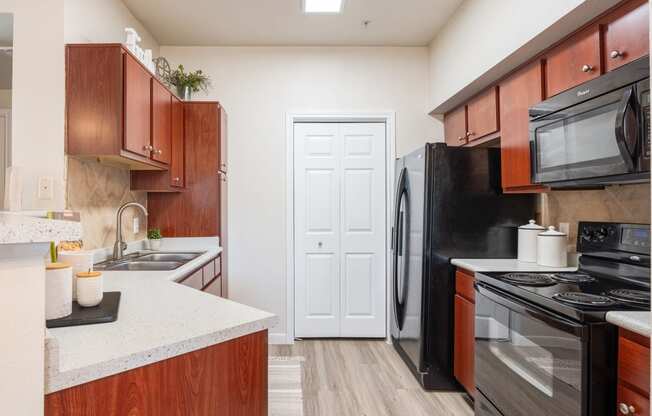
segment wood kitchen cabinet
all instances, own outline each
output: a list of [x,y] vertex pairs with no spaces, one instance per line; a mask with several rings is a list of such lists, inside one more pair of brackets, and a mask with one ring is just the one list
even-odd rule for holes
[[618,346],[618,374],[617,397],[617,408],[614,414],[621,415],[650,415],[650,410],[649,398],[650,394],[650,343],[648,338],[620,328]]
[[454,364],[453,362],[454,375],[457,380],[471,396],[475,396],[474,364],[475,326],[475,304],[474,273],[463,269],[458,268],[455,274],[456,284],[456,293],[454,299]]
[[185,415],[206,416],[222,415],[227,416],[268,416],[268,332],[264,330],[138,368],[46,395],[44,416],[83,416],[146,415],[169,416]]
[[604,53],[605,71],[610,71],[641,57],[649,54],[649,3],[645,0],[637,0],[633,1],[629,1],[607,16],[603,22],[604,40]]
[[466,135],[469,143],[483,138],[499,131],[498,87],[491,87],[470,100],[467,104],[467,131]]
[[164,96],[171,93],[155,81],[151,73],[121,44],[72,44],[66,46],[66,153],[71,156],[90,159],[108,163],[125,165],[134,170],[167,170],[170,158],[170,132],[169,97],[166,105]]
[[597,77],[602,74],[600,39],[600,25],[594,24],[582,30],[548,52],[545,57],[546,63],[546,97],[550,97]]
[[463,105],[445,114],[444,119],[444,130],[445,140],[448,146],[461,146],[467,143],[467,117],[466,106]]
[[183,188],[185,183],[185,159],[183,103],[173,95],[171,98],[172,104],[171,119],[171,154],[170,177],[170,186],[175,187]]
[[172,94],[157,80],[151,78],[151,101],[152,115],[151,124],[152,128],[151,141],[152,150],[151,148],[152,159],[162,163],[169,164],[171,159],[171,145],[172,135],[171,131],[172,113]]
[[531,162],[528,109],[533,105],[542,101],[544,92],[544,69],[542,61],[536,61],[519,70],[500,83],[499,93],[501,141],[501,171],[502,187],[505,192],[537,192],[545,189],[544,187],[533,185],[531,181]]

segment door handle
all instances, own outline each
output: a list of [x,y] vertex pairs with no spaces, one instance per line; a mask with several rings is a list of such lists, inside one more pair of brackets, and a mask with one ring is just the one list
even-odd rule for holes
[[[618,108],[615,129],[615,135],[618,147],[629,172],[633,171],[634,167],[634,157],[636,150],[636,145],[638,141],[638,124],[637,120],[633,120],[633,131],[631,126],[627,121],[629,108],[634,106],[634,87],[629,87],[624,93],[619,103]],[[631,111],[635,118],[636,118],[635,112]],[[635,134],[632,139],[631,134]]]

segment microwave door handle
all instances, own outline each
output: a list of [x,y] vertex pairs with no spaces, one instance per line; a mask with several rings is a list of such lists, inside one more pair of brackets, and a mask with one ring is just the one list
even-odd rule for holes
[[633,155],[628,146],[625,125],[627,116],[628,108],[633,105],[634,91],[634,86],[626,89],[619,103],[617,112],[615,128],[615,135],[617,144],[624,162],[630,172],[634,170],[634,162]]

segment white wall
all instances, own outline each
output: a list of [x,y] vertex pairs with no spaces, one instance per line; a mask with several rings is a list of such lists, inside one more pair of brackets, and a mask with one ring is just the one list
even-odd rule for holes
[[8,89],[0,89],[0,109],[7,109],[12,107],[12,101],[11,103],[12,94],[12,90]]
[[[65,95],[64,80],[63,0],[5,0],[0,3],[0,12],[14,13],[13,89],[12,106],[12,165],[23,167],[23,209],[62,209],[64,205],[64,100]],[[55,196],[53,200],[41,201],[37,199],[37,180],[38,176],[48,176],[53,178]]]
[[149,32],[133,15],[121,0],[65,0],[64,12],[65,30],[64,34],[66,43],[123,43],[126,38],[124,27],[133,27],[142,38],[141,47],[153,49],[153,56],[158,56],[159,48],[158,42]]
[[272,341],[285,336],[286,324],[286,136],[285,116],[288,111],[367,112],[386,110],[396,111],[397,151],[400,156],[427,141],[442,137],[441,125],[426,114],[428,54],[427,48],[383,48],[219,47],[162,47],[161,52],[174,65],[182,63],[190,70],[201,68],[214,80],[210,98],[221,101],[228,113],[229,213],[229,294],[234,300],[270,311],[280,316],[280,325],[270,331]]
[[[485,86],[494,81],[589,20],[616,4],[619,0],[554,0],[538,1],[506,0],[465,0],[430,44],[430,67],[429,74],[430,96],[429,111],[439,107],[454,95],[469,86],[469,92],[458,101],[464,100]],[[474,88],[474,83],[479,84]]]

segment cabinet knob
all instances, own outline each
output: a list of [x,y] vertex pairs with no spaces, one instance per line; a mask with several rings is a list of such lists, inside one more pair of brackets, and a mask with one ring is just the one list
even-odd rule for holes
[[610,57],[613,59],[620,58],[618,57],[623,57],[624,55],[623,53],[617,50],[614,50],[610,52]]
[[468,137],[475,135],[475,133],[473,132],[467,132],[466,135]]
[[144,147],[143,145],[143,150],[146,151],[150,151],[150,153],[153,149],[153,146],[149,145],[145,145]]
[[620,403],[619,406],[619,410],[621,414],[626,415],[634,415],[636,411],[635,407],[631,405],[627,405],[626,403]]
[[583,72],[587,73],[592,71],[593,69],[593,67],[591,65],[585,64],[581,67],[582,72]]
[[323,244],[321,241],[319,242],[318,243],[318,247],[321,248],[322,248]]
[[155,153],[159,155],[161,155],[163,153],[162,149],[158,149],[154,151],[156,152]]
[[461,136],[460,136],[456,139],[459,139],[457,140],[461,142],[466,140],[465,139],[465,138]]
[[180,181],[180,177],[177,177],[173,178],[173,181],[178,182]]

